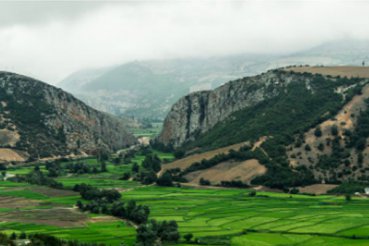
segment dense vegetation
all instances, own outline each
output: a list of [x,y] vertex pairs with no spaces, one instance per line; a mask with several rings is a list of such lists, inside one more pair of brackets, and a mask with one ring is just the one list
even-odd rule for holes
[[27,174],[25,175],[16,175],[16,176],[9,179],[10,180],[17,182],[26,182],[32,184],[49,186],[50,187],[59,189],[63,188],[63,184],[56,181],[54,179],[47,176],[40,170],[39,166],[35,166],[33,170]]

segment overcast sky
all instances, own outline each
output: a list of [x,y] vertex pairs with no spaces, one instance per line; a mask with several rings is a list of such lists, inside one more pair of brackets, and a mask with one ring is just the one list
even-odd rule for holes
[[172,58],[194,56],[210,56],[243,53],[281,53],[298,51],[328,41],[344,38],[369,39],[368,1],[299,1],[295,0],[287,1],[206,1],[202,0],[186,1],[171,0],[165,1],[141,1],[105,2],[43,1],[0,2],[0,70],[7,70],[32,76],[50,83],[55,84],[74,71],[90,67],[103,67],[134,60]]

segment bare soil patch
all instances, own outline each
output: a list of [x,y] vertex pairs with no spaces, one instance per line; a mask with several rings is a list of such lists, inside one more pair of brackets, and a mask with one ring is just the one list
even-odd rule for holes
[[240,143],[221,148],[202,153],[198,154],[191,155],[182,159],[177,160],[171,163],[163,165],[161,173],[165,172],[167,170],[178,168],[182,170],[190,166],[195,162],[199,162],[204,159],[210,159],[219,154],[225,154],[229,152],[231,150],[238,150],[238,149],[246,144],[245,142],[241,143]]
[[369,78],[369,67],[347,66],[336,66],[312,67],[304,66],[302,67],[297,67],[285,68],[286,71],[291,71],[299,73],[303,73],[305,72],[315,74],[329,75],[331,76],[352,77]]
[[247,160],[242,162],[232,161],[222,162],[215,166],[208,169],[192,172],[184,177],[192,183],[199,183],[201,178],[208,180],[212,183],[219,183],[222,181],[228,181],[237,180],[241,181],[245,183],[250,183],[252,179],[258,176],[265,174],[267,170],[267,168],[259,163],[259,161],[255,159],[250,159],[252,160]]
[[0,197],[0,208],[21,208],[38,205],[40,201],[28,199],[15,197],[1,196]]
[[104,216],[101,216],[90,218],[88,222],[96,223],[103,222],[105,222],[116,221],[121,220],[117,218],[112,216],[107,216],[108,215]]
[[38,186],[28,187],[29,190],[42,194],[46,196],[52,197],[56,197],[71,196],[78,195],[78,193],[70,190],[67,190],[55,189],[48,187]]
[[300,187],[298,188],[301,193],[309,193],[318,195],[325,194],[330,190],[331,190],[336,187],[337,187],[337,185],[331,184],[314,184],[312,185],[307,186],[303,187]]
[[86,215],[80,212],[76,209],[64,208],[53,208],[51,209],[45,209],[23,210],[13,211],[8,213],[4,213],[0,214],[0,219],[3,221],[7,221],[28,223],[43,224],[55,226],[66,227],[77,226],[81,226],[89,219]]
[[26,154],[12,149],[6,148],[0,148],[0,163],[3,162],[13,162],[11,161],[18,162],[24,162],[28,158]]

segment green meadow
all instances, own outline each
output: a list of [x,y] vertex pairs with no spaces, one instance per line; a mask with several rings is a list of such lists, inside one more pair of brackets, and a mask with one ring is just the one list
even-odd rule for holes
[[[159,220],[177,220],[181,235],[191,232],[194,236],[192,242],[186,243],[182,238],[179,245],[195,245],[199,244],[212,245],[361,245],[369,245],[369,199],[354,197],[351,201],[347,201],[341,196],[314,196],[267,192],[257,192],[256,196],[249,196],[249,189],[211,189],[146,186],[134,181],[124,181],[119,179],[123,172],[129,171],[132,164],[126,165],[116,165],[108,162],[108,172],[95,174],[69,175],[56,179],[67,187],[71,187],[78,183],[86,183],[103,188],[116,188],[121,191],[123,200],[135,200],[140,204],[149,205],[151,212],[150,217]],[[122,221],[102,215],[80,213],[73,208],[76,201],[80,199],[79,194],[68,191],[59,192],[50,188],[44,189],[29,184],[0,181],[0,220],[0,229],[6,233],[19,232],[34,233],[38,232],[47,233],[65,239],[76,239],[87,242],[100,242],[109,245],[119,245],[123,242],[127,245],[134,245],[135,239],[135,229]],[[7,199],[16,199],[15,203],[24,204],[17,208],[6,203]],[[9,170],[9,173],[23,173],[31,167]],[[137,156],[132,161],[141,163],[143,156]],[[171,158],[171,155],[160,153],[161,158]],[[30,215],[29,211],[41,214],[34,218]],[[58,219],[66,224],[56,224],[51,221]],[[97,164],[96,160],[89,158],[88,163]]]

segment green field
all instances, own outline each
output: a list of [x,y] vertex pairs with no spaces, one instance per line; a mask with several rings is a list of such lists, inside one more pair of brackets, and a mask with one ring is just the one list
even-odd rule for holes
[[[174,220],[178,222],[181,234],[192,233],[198,242],[210,245],[363,245],[369,245],[369,199],[361,198],[355,198],[348,202],[341,196],[319,196],[291,195],[282,193],[260,192],[254,197],[248,197],[249,190],[243,189],[214,189],[170,188],[154,186],[144,186],[134,181],[123,181],[118,179],[123,172],[130,170],[130,165],[115,165],[108,163],[108,173],[76,175],[70,175],[56,179],[68,187],[82,182],[103,188],[117,188],[122,192],[123,200],[133,199],[142,204],[149,205],[151,212],[151,217],[160,220]],[[51,234],[61,238],[70,239],[76,239],[88,242],[102,242],[108,245],[120,245],[121,241],[128,245],[133,245],[135,240],[135,229],[118,220],[101,215],[82,214],[72,207],[79,198],[79,194],[68,191],[61,192],[56,190],[20,183],[1,181],[0,186],[0,199],[1,203],[0,216],[0,229],[8,233],[24,231],[28,233],[42,232]],[[13,203],[20,204],[17,208],[6,203],[7,199],[18,199]],[[24,173],[28,168],[9,170],[9,173]],[[58,219],[66,223],[62,225],[53,224],[52,219]],[[138,156],[133,160],[140,163],[144,157]],[[172,156],[161,153],[161,158],[167,158]],[[186,243],[181,239],[181,245],[192,245]],[[94,160],[90,158],[89,163],[94,164]]]

